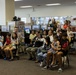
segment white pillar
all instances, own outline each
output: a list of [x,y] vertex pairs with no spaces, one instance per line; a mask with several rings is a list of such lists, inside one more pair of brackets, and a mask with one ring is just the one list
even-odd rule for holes
[[14,0],[0,0],[0,25],[6,25],[8,21],[11,21],[15,14],[15,7]]

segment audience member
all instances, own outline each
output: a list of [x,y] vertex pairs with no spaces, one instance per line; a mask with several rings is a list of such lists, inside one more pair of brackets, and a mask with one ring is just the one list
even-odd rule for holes
[[28,47],[26,50],[26,51],[29,56],[30,61],[31,59],[35,60],[36,58],[35,54],[39,44],[36,44],[38,43],[36,42],[41,40],[40,33],[38,30],[36,33],[35,39],[34,37],[31,47]]
[[68,27],[67,30],[67,35],[69,42],[71,42],[73,37],[74,37],[73,32],[72,34],[71,28]]
[[67,30],[68,26],[68,20],[66,20],[64,21],[63,30]]
[[50,42],[53,42],[53,31],[51,30],[48,31],[48,35],[50,38]]
[[50,48],[50,38],[47,36],[45,39],[45,43],[43,47],[42,48],[38,48],[39,51],[37,53],[37,61],[36,62],[38,62],[38,61],[41,62],[41,65],[43,60],[46,56],[47,52],[47,50],[51,49]]
[[6,57],[3,59],[8,59],[10,57],[9,54],[8,50],[9,50],[11,43],[11,34],[9,32],[6,37],[6,40],[4,46],[4,50]]
[[18,42],[18,38],[16,33],[13,33],[12,35],[11,42],[11,46],[8,50],[10,51],[11,59],[9,60],[13,60],[13,54],[12,50],[17,49]]
[[34,39],[36,35],[34,30],[33,29],[29,37],[29,38],[32,42],[33,40]]
[[4,56],[3,47],[4,38],[1,34],[1,31],[0,34],[0,54],[4,59],[5,54]]
[[51,45],[51,49],[48,50],[47,55],[46,62],[46,66],[43,68],[48,68],[50,64],[50,59],[51,61],[50,57],[52,56],[52,60],[51,65],[52,66],[56,64],[56,53],[59,52],[57,51],[61,49],[60,42],[58,40],[57,36],[54,36],[54,40]]
[[44,30],[42,36],[44,38],[46,38],[47,34],[46,30]]
[[68,43],[67,34],[65,32],[62,36],[61,47],[61,49],[62,50],[58,51],[57,56],[59,64],[59,68],[58,71],[62,71],[62,56],[66,56],[68,53],[69,41]]

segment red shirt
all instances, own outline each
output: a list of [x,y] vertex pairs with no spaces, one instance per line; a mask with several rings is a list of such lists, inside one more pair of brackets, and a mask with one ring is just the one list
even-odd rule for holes
[[11,44],[11,39],[7,38],[6,39],[6,43],[7,45]]
[[68,25],[64,24],[63,27],[65,29],[69,28],[68,27]]
[[61,44],[62,48],[67,48],[69,44],[67,39],[63,40],[65,39],[62,39]]

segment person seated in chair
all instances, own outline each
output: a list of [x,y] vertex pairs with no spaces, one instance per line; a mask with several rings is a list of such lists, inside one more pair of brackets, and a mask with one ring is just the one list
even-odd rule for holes
[[12,34],[11,43],[11,47],[9,49],[11,57],[10,61],[11,60],[13,60],[13,54],[12,50],[17,49],[16,45],[18,45],[18,38],[16,33],[14,33]]
[[4,58],[5,57],[3,49],[3,43],[0,39],[0,55]]
[[4,38],[1,34],[1,31],[0,34],[0,49],[3,49],[3,44]]
[[46,38],[47,34],[47,32],[48,31],[44,30],[42,36],[44,38]]
[[1,31],[0,29],[0,54],[4,59],[4,53],[3,48],[4,36],[2,36]]
[[44,45],[40,48],[38,48],[37,52],[38,50],[37,55],[36,63],[37,62],[41,62],[42,63],[44,57],[45,59],[47,52],[50,48],[50,42],[51,44],[50,39],[48,35],[45,39],[45,41]]
[[11,43],[11,34],[9,32],[6,37],[6,40],[4,44],[3,49],[5,53],[6,57],[3,59],[8,59],[9,57],[8,51]]
[[31,47],[26,48],[26,51],[29,56],[29,60],[33,60],[31,59],[35,60],[36,58],[35,54],[37,50],[37,48],[38,48],[40,44],[38,44],[38,41],[42,40],[41,39],[40,32],[38,31],[36,31],[36,37],[32,40],[32,44],[30,45]]
[[66,56],[68,54],[69,42],[67,38],[67,34],[65,32],[62,36],[61,45],[61,49],[62,50],[58,51],[57,55],[57,59],[59,63],[59,67],[58,71],[62,71],[62,56]]
[[[48,50],[46,60],[46,66],[43,68],[50,68],[48,67],[52,66],[56,64],[56,56],[57,52],[61,49],[60,41],[58,39],[56,35],[54,36],[54,40],[51,44],[51,48]],[[50,58],[52,55],[52,61],[50,66]]]
[[[16,49],[16,45],[18,44],[18,40],[17,35],[18,34],[14,33],[13,32],[12,37],[11,39],[10,37],[11,41],[6,47],[5,45],[4,51],[9,51],[11,53],[5,56],[8,56],[8,59],[11,55],[11,59],[9,60],[13,60],[13,54],[12,50]],[[6,43],[5,42],[5,44],[6,44]]]
[[32,43],[32,41],[36,36],[35,31],[33,29],[29,37],[29,38],[31,41]]

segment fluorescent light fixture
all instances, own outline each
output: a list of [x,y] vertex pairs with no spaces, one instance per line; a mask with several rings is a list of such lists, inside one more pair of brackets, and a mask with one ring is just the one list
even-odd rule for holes
[[16,1],[23,1],[21,0],[13,0]]
[[29,8],[33,6],[31,6],[20,6],[20,8]]
[[55,3],[51,4],[46,4],[46,6],[51,6],[62,5],[59,3]]

